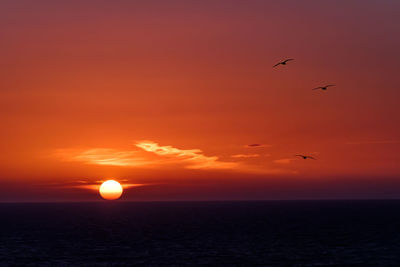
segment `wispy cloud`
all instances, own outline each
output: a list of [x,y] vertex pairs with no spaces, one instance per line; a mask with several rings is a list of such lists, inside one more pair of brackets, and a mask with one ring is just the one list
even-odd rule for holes
[[63,161],[73,161],[82,162],[88,164],[102,165],[115,166],[128,166],[132,167],[137,166],[142,166],[152,163],[139,155],[137,151],[129,150],[120,150],[104,148],[94,148],[92,149],[60,149],[56,151],[56,155]]
[[344,144],[351,145],[359,145],[376,144],[396,144],[400,143],[400,141],[398,140],[374,140],[372,141],[363,141],[347,142]]
[[271,145],[256,143],[252,143],[254,144],[250,144],[244,145],[245,148],[249,148],[264,147],[270,147]]
[[[142,149],[123,150],[104,148],[78,149],[62,149],[56,150],[55,154],[61,161],[70,161],[81,162],[87,164],[111,166],[132,167],[143,167],[149,165],[153,166],[156,165],[182,164],[184,168],[193,169],[234,169],[238,168],[238,163],[222,161],[216,156],[207,156],[199,149],[181,149],[170,146],[162,146],[155,142],[151,141],[140,141],[135,144],[136,147]],[[154,154],[158,157],[150,157],[144,152],[149,152]]]
[[237,163],[233,162],[226,162],[222,161],[216,156],[207,156],[203,154],[202,150],[198,149],[181,149],[170,146],[162,146],[155,142],[151,141],[141,141],[136,144],[136,146],[148,152],[154,153],[160,156],[169,157],[175,158],[181,161],[188,163],[187,168],[192,169],[232,169],[237,167]]
[[[90,184],[84,185],[68,186],[70,187],[84,189],[96,190],[96,191],[100,189],[101,183],[99,184]],[[144,186],[148,186],[148,184],[139,184],[125,183],[121,183],[121,187],[122,185],[123,189],[126,189],[136,187]],[[66,187],[68,187],[67,185]]]
[[289,164],[295,159],[289,158],[285,158],[281,159],[273,160],[274,163],[281,164]]
[[[43,186],[48,186],[62,188],[72,188],[87,189],[94,190],[98,191],[101,185],[105,180],[95,181],[75,180],[65,183],[60,183],[58,182],[54,183],[46,184]],[[123,189],[126,189],[134,187],[146,186],[153,185],[151,184],[137,184],[129,183],[128,181],[124,180],[119,180]]]
[[232,158],[253,158],[261,156],[258,154],[234,154],[236,155],[231,155]]
[[123,149],[101,148],[79,149],[60,149],[55,152],[55,156],[63,161],[78,162],[93,165],[115,166],[137,168],[163,167],[168,168],[170,167],[179,168],[205,170],[222,170],[238,172],[263,174],[272,173],[283,173],[288,172],[287,170],[268,167],[267,164],[256,165],[243,162],[239,159],[260,157],[260,154],[237,154],[231,156],[232,160],[223,160],[216,156],[207,155],[200,149],[182,149],[169,145],[161,145],[156,142],[147,140],[136,142],[131,150]]

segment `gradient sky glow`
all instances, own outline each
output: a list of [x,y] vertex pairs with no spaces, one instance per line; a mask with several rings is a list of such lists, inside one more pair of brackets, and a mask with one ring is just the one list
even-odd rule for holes
[[[112,178],[128,185],[122,199],[133,200],[293,199],[336,198],[400,198],[400,28],[400,1],[317,1],[160,1],[19,1],[5,0],[0,2],[0,118],[2,129],[0,133],[0,201],[62,201],[99,200],[98,193],[88,188]],[[299,153],[313,155],[318,161],[302,160],[292,156]],[[338,85],[325,91],[311,91],[315,87],[332,83]],[[284,58],[295,58],[287,66],[271,67]],[[263,145],[249,147],[253,142]]]

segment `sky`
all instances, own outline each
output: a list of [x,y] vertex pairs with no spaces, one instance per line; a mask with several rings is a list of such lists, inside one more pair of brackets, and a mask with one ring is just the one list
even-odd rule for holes
[[[100,199],[95,189],[106,179],[116,179],[126,186],[122,200],[146,201],[195,200],[327,199],[340,198],[400,198],[400,77],[400,32],[399,1],[328,1],[256,1],[160,1],[51,1],[5,0],[0,2],[0,186],[0,201],[95,201]],[[295,58],[285,66],[271,67],[285,58]],[[325,91],[312,89],[325,84],[336,84]],[[318,160],[303,160],[295,154],[310,155]]]

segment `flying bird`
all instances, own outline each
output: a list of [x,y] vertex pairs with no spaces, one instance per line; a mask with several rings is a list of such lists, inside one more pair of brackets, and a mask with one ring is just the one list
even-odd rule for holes
[[327,90],[328,87],[336,86],[332,84],[329,85],[321,86],[313,89],[311,90],[316,90],[320,89],[323,90]]
[[302,157],[304,159],[311,159],[316,160],[316,159],[310,156],[297,154],[297,155],[294,156]]
[[285,60],[280,62],[274,65],[273,67],[276,67],[280,65],[286,65],[288,61],[295,60],[293,59],[287,59]]

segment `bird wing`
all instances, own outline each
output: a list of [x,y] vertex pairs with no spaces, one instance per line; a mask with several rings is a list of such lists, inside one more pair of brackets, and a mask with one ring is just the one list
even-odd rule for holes
[[276,64],[272,67],[275,67],[283,63],[280,62]]
[[316,160],[316,159],[310,156],[308,156],[306,157],[314,160]]
[[294,156],[305,157],[303,155],[298,154]]
[[333,84],[331,84],[329,85],[324,86],[327,87],[336,86]]
[[322,88],[323,87],[319,87],[312,89],[313,90],[317,90]]
[[284,60],[284,62],[286,62],[294,60],[295,59],[288,59]]

